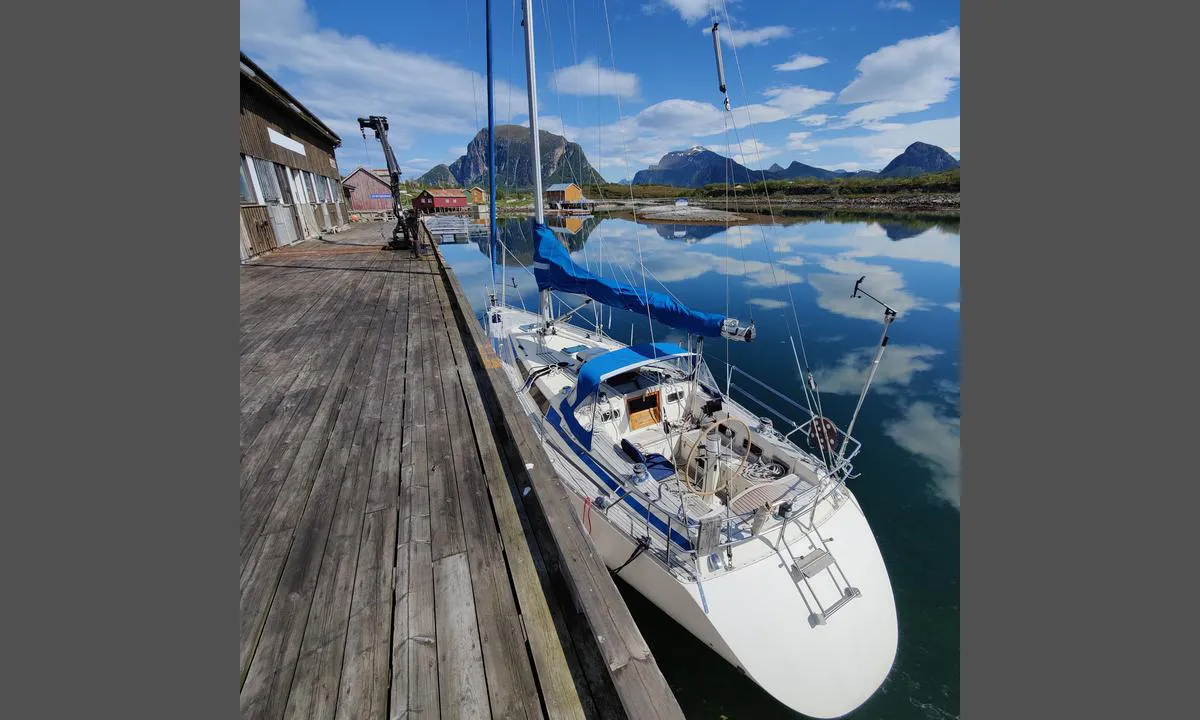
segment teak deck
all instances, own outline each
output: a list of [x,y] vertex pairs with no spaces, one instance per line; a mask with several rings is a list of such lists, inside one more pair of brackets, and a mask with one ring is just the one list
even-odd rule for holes
[[[321,719],[683,717],[662,676],[623,607],[607,607],[608,643],[588,607],[620,597],[593,553],[573,547],[548,557],[546,546],[579,524],[536,531],[510,485],[522,451],[511,446],[493,410],[498,402],[474,335],[465,325],[461,289],[437,259],[382,251],[372,232],[361,232],[362,242],[308,242],[259,258],[241,270],[240,702],[242,718],[317,718]],[[548,567],[566,573],[570,599],[549,589]],[[523,481],[545,496],[546,479],[526,476]],[[548,524],[563,526],[564,506]],[[614,660],[613,641],[627,657]]]

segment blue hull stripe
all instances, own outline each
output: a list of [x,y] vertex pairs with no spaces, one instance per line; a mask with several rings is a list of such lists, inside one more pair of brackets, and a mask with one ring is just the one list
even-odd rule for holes
[[[631,495],[606,471],[593,459],[579,448],[562,428],[561,423],[561,417],[557,411],[550,407],[547,414],[546,419],[573,452],[611,489],[617,493],[618,498],[627,503],[640,517],[645,518],[647,514],[647,509],[635,496]],[[688,538],[670,528],[670,538],[682,549],[691,551],[692,547]],[[668,531],[668,524],[654,513],[650,511],[649,518],[650,524],[657,528],[662,534],[666,535]]]

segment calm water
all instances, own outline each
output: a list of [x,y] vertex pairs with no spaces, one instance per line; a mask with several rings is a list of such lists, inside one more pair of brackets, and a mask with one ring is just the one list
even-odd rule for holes
[[[890,219],[845,221],[826,218],[788,218],[780,225],[725,227],[643,224],[617,219],[573,221],[561,231],[576,260],[610,277],[633,278],[639,286],[638,253],[650,272],[649,287],[662,291],[660,281],[688,306],[757,322],[758,336],[752,344],[730,344],[728,361],[802,402],[802,390],[788,337],[797,335],[792,307],[828,414],[844,427],[850,417],[882,328],[882,310],[869,300],[850,298],[856,279],[865,275],[864,288],[899,311],[888,348],[853,434],[865,445],[855,467],[862,475],[850,484],[868,516],[889,570],[899,614],[900,640],[896,664],[882,689],[851,717],[858,719],[951,718],[959,715],[959,425],[959,241],[957,220]],[[623,583],[617,582],[688,718],[797,718]],[[537,308],[533,275],[516,264],[532,265],[532,247],[528,221],[502,221],[501,237],[511,252],[508,259],[509,302]],[[490,274],[485,235],[477,243],[441,246],[478,312],[483,310]],[[646,318],[615,310],[607,333],[624,341],[647,342],[652,337]],[[711,340],[705,350],[714,374],[723,378],[726,343]],[[654,340],[685,341],[680,333],[655,324]]]

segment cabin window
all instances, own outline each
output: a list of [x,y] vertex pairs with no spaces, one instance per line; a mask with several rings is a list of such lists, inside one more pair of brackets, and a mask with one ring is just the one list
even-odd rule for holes
[[622,416],[619,408],[610,408],[601,413],[601,420],[605,422],[612,421]]
[[240,200],[241,204],[255,204],[257,201],[250,179],[248,178],[246,165],[243,157],[240,161]]
[[682,396],[682,391],[672,391],[666,395],[666,402],[676,402],[680,400]]

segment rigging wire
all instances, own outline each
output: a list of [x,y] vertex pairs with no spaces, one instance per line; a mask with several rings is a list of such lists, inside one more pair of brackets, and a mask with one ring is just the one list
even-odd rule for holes
[[[558,109],[560,128],[565,141],[566,135],[565,121],[563,117],[561,94],[557,79],[558,71],[553,35],[552,25],[550,21],[550,12],[546,0],[539,0],[542,10],[543,22],[546,28],[549,39],[552,65],[552,75]],[[572,180],[581,187],[579,175],[567,160],[566,164],[568,173]]]
[[[632,207],[639,264],[642,270],[643,291],[648,298],[648,288],[646,284],[645,268],[641,244],[641,226],[637,222],[637,208]],[[604,16],[606,33],[609,46],[611,63],[614,73],[617,72],[615,57],[615,47],[612,40],[611,25],[607,5],[607,0],[601,0]],[[627,145],[622,138],[621,146],[623,159],[626,171],[626,178],[630,177],[629,172],[630,168]],[[650,312],[650,307],[648,302],[646,311],[651,340],[651,344],[655,343],[653,322]],[[623,122],[624,118],[619,94],[615,96],[618,113],[618,121]],[[629,192],[631,205],[634,199],[632,181],[629,185]]]
[[[800,343],[800,348],[804,363],[801,375],[807,374],[807,378],[802,377],[802,385],[810,414],[813,414],[813,404],[817,406],[816,412],[823,414],[819,396],[812,378],[811,366],[808,359],[790,281],[785,287],[792,316],[791,320]],[[733,51],[740,86],[744,95],[748,95],[740,63],[736,40],[729,14],[726,0],[720,0],[724,12],[726,23],[730,29],[729,43]],[[772,227],[776,226],[770,195],[770,190],[766,180],[765,172],[762,168],[761,145],[751,130],[751,139],[754,140],[756,160],[760,168],[761,177]],[[767,251],[773,281],[778,288],[781,284],[775,270],[774,254],[766,237],[765,231],[760,225],[759,230],[764,247]],[[730,119],[740,154],[745,158],[745,154],[735,116],[726,103],[726,111]],[[750,111],[747,106],[747,125],[753,125]],[[810,382],[812,383],[813,397],[809,393]]]

